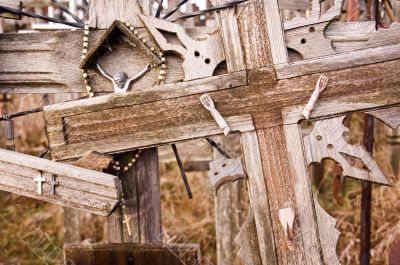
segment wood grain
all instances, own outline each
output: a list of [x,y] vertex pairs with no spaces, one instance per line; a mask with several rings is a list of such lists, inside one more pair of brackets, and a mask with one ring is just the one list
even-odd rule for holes
[[295,176],[290,166],[288,158],[289,154],[287,149],[283,126],[277,126],[266,129],[258,130],[258,136],[259,138],[263,169],[271,215],[273,231],[278,261],[278,264],[307,264],[305,261],[307,252],[303,245],[303,240],[301,234],[300,223],[296,221],[293,227],[293,239],[290,241],[294,248],[293,252],[289,250],[283,230],[278,215],[280,209],[290,207],[294,208],[296,213],[298,210],[296,207],[295,184]]
[[[57,93],[86,92],[84,81],[79,66],[81,62],[83,37],[83,30],[54,32],[18,34],[2,34],[0,40],[0,93]],[[122,70],[132,77],[142,70],[149,62],[149,58],[146,53],[132,46],[130,42],[124,37],[114,38],[112,49],[98,58],[99,62],[109,73],[116,73]],[[168,70],[165,82],[174,84],[183,80],[184,76],[182,65],[182,59],[174,55],[166,55]],[[108,93],[113,92],[113,86],[104,78],[99,75],[96,71],[90,70],[91,84],[96,93]],[[132,90],[148,88],[154,86],[159,74],[159,68],[156,67],[132,85]],[[89,48],[93,47],[104,31],[90,31],[89,40]],[[194,30],[187,30],[193,38],[202,38],[205,33],[204,27]],[[147,33],[143,28],[138,28],[139,33],[146,37],[150,45],[155,45]],[[216,74],[223,70],[217,69]],[[123,69],[120,68],[123,61]]]
[[315,199],[314,203],[316,212],[319,234],[322,248],[322,252],[324,264],[331,265],[341,265],[337,254],[337,244],[340,236],[340,232],[335,228],[337,221],[332,217],[320,206],[319,202]]
[[248,180],[250,203],[254,213],[255,222],[256,226],[260,252],[262,263],[263,265],[272,264],[279,264],[276,259],[276,249],[277,247],[274,242],[274,238],[271,218],[271,214],[265,181],[263,173],[262,164],[260,154],[259,143],[256,131],[250,131],[252,132],[242,133],[241,138],[241,142]]
[[[142,243],[161,243],[163,238],[162,229],[161,204],[158,156],[157,153],[157,148],[149,148],[142,151],[135,165],[131,167],[128,171],[124,171],[120,177],[122,184],[124,195],[125,204],[126,208],[121,211],[121,215],[112,216],[108,226],[109,242]],[[115,159],[120,162],[122,169],[130,162],[134,156],[134,152],[129,152],[119,155],[117,155]],[[128,232],[127,224],[121,223],[126,215],[130,220],[129,224],[131,232],[130,236]],[[118,235],[122,231],[122,238],[115,238],[113,234],[115,229]]]
[[[70,165],[50,161],[14,152],[0,149],[0,171],[2,176],[0,179],[0,186],[2,190],[44,201],[100,215],[106,216],[110,214],[118,202],[119,196],[119,183],[114,176],[85,169]],[[32,180],[41,175],[47,180],[42,184],[43,194],[38,196],[37,189],[37,183]],[[56,188],[56,194],[51,194],[51,186],[50,182],[54,174],[59,184]]]
[[[165,100],[156,100],[171,97],[169,90],[159,94],[133,92],[122,96],[111,95],[45,107],[45,115],[48,134],[53,153],[54,159],[70,159],[80,157],[84,152],[95,149],[100,152],[109,153],[121,150],[179,141],[187,139],[187,130],[192,131],[191,136],[195,138],[207,136],[208,129],[212,135],[220,132],[209,114],[202,106],[197,95],[189,95],[196,88],[191,88],[187,96]],[[398,60],[334,71],[325,74],[331,79],[328,87],[321,96],[318,103],[311,116],[328,116],[338,112],[343,112],[342,106],[348,106],[348,111],[353,111],[392,104],[399,104],[400,92],[398,88],[400,81],[400,70],[397,66]],[[300,112],[307,102],[319,76],[315,74],[278,81],[274,87],[272,83],[270,89],[266,89],[264,84],[240,87],[210,93],[221,114],[226,117],[232,117],[242,113],[254,115],[256,128],[265,128],[282,124],[281,112],[284,107],[294,106]],[[386,74],[381,76],[381,68],[387,69]],[[346,94],[346,102],[340,99]],[[148,117],[153,118],[150,124]],[[152,135],[157,138],[147,138]],[[175,96],[179,96],[178,90]]]
[[[182,66],[185,76],[184,80],[186,81],[213,76],[215,70],[219,64],[225,60],[225,53],[221,33],[219,29],[206,35],[208,36],[200,40],[193,39],[187,32],[185,28],[178,24],[155,18],[141,15],[140,17],[147,29],[163,52],[167,53],[172,52],[182,57],[183,61]],[[178,39],[178,43],[175,43],[167,39],[163,32],[175,35]]]
[[127,264],[142,264],[173,265],[198,265],[201,259],[200,246],[196,244],[189,244],[184,244],[91,244],[87,245],[73,244],[66,244],[64,247],[64,257],[65,263],[71,263],[77,265],[96,265],[100,264],[104,265]]
[[[314,126],[310,133],[303,138],[304,142],[304,149],[308,165],[315,162],[319,163],[326,158],[330,158],[339,163],[343,170],[344,175],[362,180],[366,180],[385,185],[389,185],[389,182],[380,168],[373,158],[363,146],[359,145],[351,145],[344,139],[344,132],[349,130],[343,125],[344,116],[341,116],[333,118],[315,121]],[[345,156],[350,156],[358,159],[362,161],[366,168],[366,169],[357,167],[347,160]]]
[[292,125],[285,125],[284,130],[291,168],[294,178],[294,189],[296,201],[296,212],[299,220],[301,235],[303,242],[303,253],[306,254],[304,262],[306,264],[323,264],[321,254],[322,249],[319,240],[317,219],[315,214],[314,203],[306,162],[303,151],[303,145],[301,139],[300,127],[296,124]]
[[94,0],[90,2],[89,11],[89,24],[91,28],[104,29],[108,28],[116,19],[120,20],[124,19],[131,23],[134,27],[138,27],[142,25],[140,20],[136,14],[142,13],[150,16],[150,1],[144,0],[133,1],[129,0]]
[[[222,10],[217,14],[220,25],[224,47],[228,72],[233,73],[231,72],[241,71],[245,69],[244,57],[239,31],[239,27],[237,17],[237,8],[233,6],[233,8]],[[214,6],[221,5],[230,1],[226,0],[213,0],[212,2]]]
[[283,28],[282,19],[280,15],[279,2],[274,0],[264,0],[266,22],[267,26],[267,30],[269,39],[271,52],[274,65],[275,64],[280,64],[288,62],[288,56],[285,44],[285,38]]

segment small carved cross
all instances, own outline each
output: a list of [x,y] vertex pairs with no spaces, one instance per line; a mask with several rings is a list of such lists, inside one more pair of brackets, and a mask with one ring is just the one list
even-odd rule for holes
[[124,218],[123,224],[126,224],[128,232],[128,235],[131,236],[132,236],[131,228],[130,227],[130,223],[131,219],[132,218],[128,217],[125,213]]
[[42,172],[40,172],[40,177],[38,177],[34,178],[34,181],[37,182],[37,192],[40,196],[42,193],[42,182],[44,182],[47,180],[42,176]]
[[57,185],[58,187],[59,183],[60,182],[56,181],[56,177],[54,174],[52,177],[51,183],[50,181],[51,186],[51,190],[53,195],[57,193],[55,191],[56,187]]

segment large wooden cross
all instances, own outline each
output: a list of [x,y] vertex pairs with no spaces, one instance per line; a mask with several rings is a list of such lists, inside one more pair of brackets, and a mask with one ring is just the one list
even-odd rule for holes
[[[208,93],[231,128],[241,135],[252,213],[237,239],[242,241],[241,255],[251,264],[250,259],[261,264],[338,264],[336,245],[338,234],[335,228],[335,220],[325,213],[314,198],[308,175],[308,165],[328,157],[339,160],[347,175],[384,184],[389,184],[371,157],[362,148],[349,146],[342,138],[344,131],[342,126],[343,116],[352,112],[361,111],[372,115],[394,128],[400,125],[400,71],[397,66],[400,61],[400,27],[395,23],[387,30],[367,31],[360,24],[331,23],[340,13],[342,0],[336,0],[334,5],[324,15],[315,9],[307,19],[298,18],[291,21],[281,21],[278,0],[251,0],[236,7],[221,11],[218,15],[219,27],[217,32],[210,33],[203,29],[192,30],[189,38],[199,37],[205,40],[215,34],[213,44],[205,47],[195,42],[185,45],[186,50],[162,42],[156,31],[168,28],[179,36],[180,29],[148,17],[139,18],[133,10],[148,10],[147,6],[140,9],[136,1],[122,0],[92,0],[90,26],[99,29],[90,36],[94,41],[116,19],[126,19],[143,33],[152,44],[156,43],[167,55],[168,71],[164,85],[155,85],[159,69],[155,68],[133,85],[132,92],[121,95],[112,94],[45,107],[45,117],[53,160],[68,161],[78,159],[88,151],[115,154],[198,138],[219,135],[223,133],[198,98],[203,94]],[[68,32],[33,34],[9,34],[0,36],[0,93],[54,93],[85,92],[80,67],[83,32]],[[131,206],[134,212],[129,212],[140,224],[153,219],[159,224],[150,229],[137,226],[141,232],[133,240],[122,226],[122,213],[117,214],[109,223],[115,236],[114,241],[141,242],[140,238],[148,238],[153,242],[161,231],[160,224],[159,199],[151,195],[158,185],[156,149],[150,149],[140,169],[134,168],[136,178],[147,182],[136,186],[131,184],[134,180],[122,177],[123,185],[148,191],[140,194],[142,199],[150,199],[149,207]],[[140,71],[148,61],[145,53],[137,51],[131,56],[133,48],[122,40],[112,52],[99,59],[112,72],[123,70],[132,75]],[[311,116],[315,126],[311,132],[303,133],[300,123],[304,118],[301,114],[321,73],[330,78],[329,86],[322,94]],[[223,57],[226,62],[226,72],[217,67],[212,76],[205,77],[202,58],[207,65],[214,59]],[[112,91],[112,86],[92,70],[93,88],[98,95]],[[369,170],[355,168],[348,164],[343,154],[359,158],[366,164]],[[279,212],[291,208],[295,215],[294,223],[282,224]],[[363,36],[352,40],[347,33],[357,31]],[[201,51],[209,51],[215,57],[203,58]],[[200,53],[189,53],[191,47],[198,47]],[[224,4],[225,0],[213,0],[213,5]],[[250,242],[257,242],[256,248],[248,248]],[[129,159],[129,155],[122,155],[122,160]],[[333,39],[341,40],[332,45]],[[343,41],[350,41],[347,47]],[[257,254],[250,255],[251,250]]]

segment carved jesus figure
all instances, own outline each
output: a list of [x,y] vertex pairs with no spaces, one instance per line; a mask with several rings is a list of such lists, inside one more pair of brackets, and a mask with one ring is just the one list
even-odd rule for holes
[[135,82],[145,75],[147,72],[151,70],[151,65],[149,64],[146,65],[143,70],[133,77],[129,79],[128,80],[128,75],[124,72],[120,72],[112,76],[105,71],[99,63],[96,63],[96,66],[102,76],[103,76],[109,80],[113,83],[114,92],[117,93],[126,93],[130,87],[133,82]]

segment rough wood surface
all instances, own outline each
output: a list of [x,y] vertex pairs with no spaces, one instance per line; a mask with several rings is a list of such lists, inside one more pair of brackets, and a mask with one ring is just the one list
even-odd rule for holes
[[337,221],[332,217],[320,206],[319,202],[315,199],[314,201],[319,233],[322,248],[322,252],[324,264],[329,265],[340,265],[340,262],[338,258],[337,251],[337,244],[340,236],[340,232],[335,228]]
[[[247,195],[245,191],[246,187],[246,180],[240,180],[233,183],[227,183],[220,188],[215,199],[216,232],[217,250],[217,264],[222,265],[241,265],[243,264],[238,257],[239,246],[235,242],[235,237],[240,231],[244,216],[243,217],[244,208],[243,197]],[[211,138],[231,157],[241,157],[240,138],[240,134],[233,134],[228,137],[220,136]],[[213,148],[213,159],[217,160],[225,157],[217,149]]]
[[304,250],[300,252],[305,256],[301,264],[323,264],[321,253],[322,249],[318,235],[318,226],[314,208],[314,203],[309,176],[304,155],[303,146],[301,139],[301,134],[299,126],[296,124],[284,126],[284,131],[291,169],[293,173],[294,192],[296,201],[296,211],[300,226],[300,235],[303,241],[303,245],[302,247]]
[[[208,113],[198,100],[197,89],[194,87],[188,90],[172,92],[168,90],[154,94],[150,91],[134,92],[121,96],[111,95],[45,107],[45,115],[49,139],[55,159],[69,159],[80,157],[86,149],[98,142],[102,144],[97,151],[107,153],[122,149],[129,149],[131,145],[140,146],[167,143],[173,140],[184,140],[187,128],[194,128],[193,134],[189,137],[202,137],[207,135],[209,124],[213,135],[220,131]],[[341,106],[349,106],[348,111],[400,103],[400,92],[398,88],[400,81],[400,70],[397,66],[398,60],[385,62],[328,72],[324,74],[330,78],[329,91],[324,92],[310,118],[323,115],[328,116],[341,111],[345,112]],[[259,80],[248,79],[251,88],[247,86],[217,91],[210,93],[222,115],[226,117],[231,117],[241,113],[247,113],[253,115],[256,127],[265,128],[282,124],[281,115],[282,109],[288,106],[300,106],[299,114],[307,101],[320,74],[312,74],[280,81],[267,87],[263,81],[260,85],[252,83]],[[158,139],[150,139],[146,137],[152,133],[157,134]],[[340,99],[345,93],[347,102]],[[386,69],[386,74],[382,75],[380,69]],[[146,117],[153,117],[150,125]],[[229,124],[234,128],[231,121],[227,118]],[[198,89],[208,89],[200,85]],[[329,106],[323,109],[319,106]],[[179,95],[188,95],[183,98]],[[285,122],[288,117],[284,115]],[[122,138],[120,142],[115,141]]]
[[250,207],[248,215],[239,233],[235,239],[235,243],[240,247],[238,254],[242,260],[246,265],[263,265],[261,258],[259,244],[257,235],[257,230],[255,222],[253,210]]
[[364,49],[357,51],[349,52],[327,57],[313,59],[295,62],[287,65],[280,65],[276,66],[277,78],[280,79],[284,79],[324,72],[353,68],[359,66],[383,62],[391,60],[398,59],[400,55],[400,44],[394,45],[384,46],[371,49]]
[[[111,213],[118,201],[119,195],[119,184],[117,180],[114,176],[85,169],[70,165],[55,162],[5,150],[0,150],[0,172],[1,170],[0,186],[2,190],[44,201],[100,215],[106,216]],[[43,192],[40,196],[38,193],[38,184],[32,180],[39,176],[45,177],[45,182],[41,184]],[[54,196],[51,191],[52,187],[50,183],[53,175],[59,183],[55,190]]]
[[285,44],[285,38],[283,28],[283,24],[282,19],[280,13],[279,5],[278,1],[274,1],[264,0],[266,21],[271,53],[274,64],[280,64],[288,62],[288,57],[287,50]]
[[[284,22],[284,29],[286,30],[293,29],[301,27],[306,27],[311,26],[315,24],[320,23],[331,21],[340,16],[343,2],[345,0],[334,0],[333,5],[325,13],[321,14],[321,6],[319,0],[312,0],[312,10],[310,16],[305,18],[301,17],[296,17],[290,20]],[[274,0],[270,2],[275,2]]]
[[263,265],[272,264],[278,264],[276,254],[277,246],[275,245],[269,204],[269,200],[267,196],[267,191],[262,167],[262,163],[260,155],[260,148],[256,131],[251,131],[253,132],[242,133],[241,140],[243,155],[245,162],[247,177],[248,177],[249,195],[250,201],[254,214],[261,259]]
[[[81,243],[81,226],[80,217],[82,212],[78,210],[64,207],[64,228],[65,226],[64,241],[66,243]],[[79,167],[102,172],[109,167],[110,164],[113,159],[112,156],[99,153],[95,152],[89,152],[80,159],[74,162],[73,165]]]
[[303,10],[307,10],[309,6],[309,1],[305,0],[279,0],[279,4],[281,9],[288,10],[296,10],[294,11]]
[[[140,114],[141,105],[136,105],[130,109],[126,107],[126,112],[121,109],[113,109],[116,111],[113,118],[109,115],[106,117],[102,111],[98,111],[86,114],[82,111],[80,115],[65,117],[48,117],[47,122],[52,149],[52,158],[56,160],[67,160],[80,157],[89,150],[94,150],[104,153],[118,153],[135,149],[199,138],[221,134],[221,130],[214,121],[209,119],[207,111],[199,112],[197,118],[197,122],[187,124],[185,120],[179,120],[173,115],[166,119],[161,115],[165,109],[158,108],[159,114],[155,113],[149,115],[154,118],[151,124],[146,120],[139,122],[138,118]],[[250,115],[234,117],[228,117],[227,121],[230,125],[233,131],[239,131],[244,132],[254,130],[253,120]],[[96,127],[106,125],[102,133],[94,128]],[[60,131],[61,119],[65,125],[65,131]],[[174,126],[169,128],[165,127],[170,121],[174,121]],[[90,125],[94,120],[100,122],[94,127]],[[161,119],[158,121],[154,120],[158,115]],[[87,119],[87,115],[95,115]],[[101,121],[104,117],[108,121]],[[67,135],[63,135],[66,131]]]
[[[273,64],[271,55],[270,44],[268,39],[267,22],[267,17],[265,14],[265,9],[264,2],[268,3],[270,1],[258,0],[252,0],[242,4],[237,7],[238,21],[244,56],[246,65],[246,69],[254,69],[262,67],[269,67]],[[275,75],[274,74],[271,69],[271,75]]]
[[380,120],[393,129],[398,129],[400,125],[400,106],[394,106],[392,107],[379,109],[375,110],[367,111],[366,113],[371,115]]
[[209,177],[214,188],[216,195],[219,189],[224,185],[231,182],[234,182],[242,178],[245,178],[245,176],[242,163],[240,158],[232,159],[228,159],[224,157],[213,161],[210,164]]
[[[319,163],[326,158],[330,158],[338,162],[343,169],[343,175],[386,185],[389,184],[388,180],[380,169],[378,165],[373,158],[364,147],[360,145],[354,146],[349,144],[344,137],[344,133],[349,130],[343,125],[344,116],[340,116],[338,117],[315,121],[314,126],[311,132],[303,138],[306,157],[308,164],[315,162]],[[367,169],[360,168],[354,165],[350,162],[349,157],[356,158],[362,161],[366,168]]]
[[100,264],[104,265],[127,264],[149,264],[166,265],[198,265],[201,259],[200,246],[196,244],[113,244],[98,244],[90,245],[66,244],[64,247],[64,257],[65,263],[71,263],[77,265],[96,265]]
[[135,1],[129,0],[93,0],[90,1],[89,14],[89,23],[90,27],[100,29],[106,29],[117,19],[121,20],[124,19],[131,23],[135,28],[142,25],[137,15],[137,14],[142,13],[150,16],[150,1],[146,0],[139,0]]
[[[219,29],[211,33],[205,38],[201,40],[197,40],[189,36],[185,28],[178,24],[159,19],[146,16],[139,16],[148,30],[153,37],[160,48],[165,52],[172,52],[182,56],[183,60],[182,66],[185,76],[185,80],[191,80],[213,76],[215,70],[218,65],[225,60],[225,55],[222,37]],[[179,41],[178,43],[174,43],[166,38],[163,32],[171,34],[175,34]]]
[[[237,8],[233,6],[233,8],[222,10],[218,13],[218,17],[220,25],[226,58],[228,72],[232,72],[241,71],[245,69],[244,57],[239,31],[239,27],[237,17]],[[229,0],[212,0],[213,6],[225,4],[229,2]]]
[[297,213],[298,209],[296,206],[295,181],[296,177],[291,169],[290,162],[288,159],[289,154],[287,149],[283,126],[277,126],[258,131],[264,176],[266,184],[269,205],[271,213],[272,224],[278,262],[277,264],[301,264],[305,263],[307,249],[304,248],[299,221],[295,222],[292,229],[293,233],[292,239],[290,242],[294,248],[293,252],[289,250],[286,238],[279,219],[279,210],[283,208],[292,207]]
[[102,172],[108,168],[110,164],[113,160],[113,158],[111,155],[107,155],[100,153],[92,151],[90,151],[90,152],[86,154],[81,158],[72,164],[75,166],[92,170]]
[[[0,86],[0,93],[57,93],[86,92],[84,81],[79,66],[81,62],[83,37],[83,30],[71,31],[49,32],[44,33],[10,34],[1,35],[0,42]],[[112,73],[124,70],[129,76],[133,76],[142,70],[149,62],[149,58],[146,53],[133,47],[125,37],[115,39],[112,51],[99,58],[100,64],[107,66],[106,70]],[[166,55],[168,69],[165,84],[181,82],[184,78],[182,67],[182,59],[174,55]],[[107,79],[102,78],[96,71],[89,71],[90,81],[95,92],[100,93],[114,92]],[[159,68],[154,68],[148,74],[133,84],[132,90],[148,88],[154,86],[159,74]],[[104,31],[90,31],[89,40],[89,48],[91,48],[101,36]],[[194,30],[187,30],[193,38],[203,38],[206,32],[201,28]],[[145,36],[149,34],[142,28],[138,31]],[[148,37],[149,44],[154,45]],[[217,69],[216,74],[223,70]],[[122,70],[120,64],[124,62]]]
[[[162,228],[161,205],[159,170],[157,148],[144,149],[137,159],[135,165],[131,167],[120,176],[124,194],[125,208],[120,209],[108,218],[108,241],[114,243],[118,242],[133,243],[160,243],[163,239]],[[115,156],[115,160],[120,162],[121,170],[129,164],[134,156],[134,151]]]

